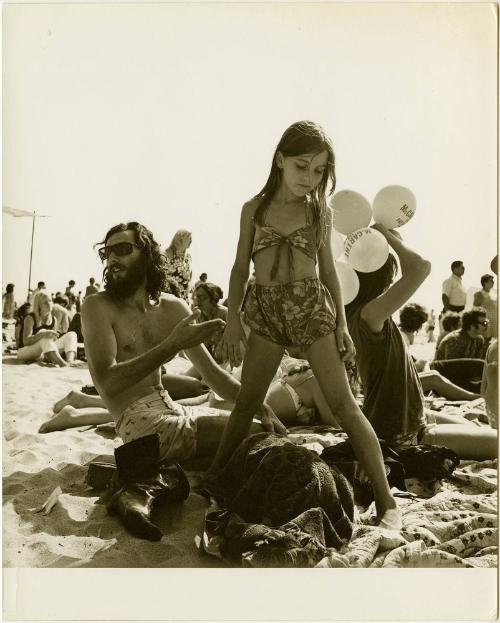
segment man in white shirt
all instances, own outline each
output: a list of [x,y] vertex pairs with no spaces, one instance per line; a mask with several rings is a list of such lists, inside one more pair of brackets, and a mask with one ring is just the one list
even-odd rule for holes
[[442,291],[443,313],[449,311],[460,312],[464,310],[466,301],[466,291],[462,282],[462,277],[465,271],[465,269],[462,261],[456,261],[452,262],[451,267],[452,275],[442,283]]

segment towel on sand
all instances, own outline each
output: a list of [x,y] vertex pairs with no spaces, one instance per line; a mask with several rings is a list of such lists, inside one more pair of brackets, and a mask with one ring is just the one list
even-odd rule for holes
[[210,490],[211,494],[223,508],[207,513],[204,539],[205,549],[213,551],[214,542],[221,557],[232,563],[263,567],[272,566],[314,566],[327,554],[330,547],[339,547],[349,541],[353,530],[354,505],[351,487],[345,477],[333,466],[329,466],[314,452],[271,433],[260,433],[244,439]]

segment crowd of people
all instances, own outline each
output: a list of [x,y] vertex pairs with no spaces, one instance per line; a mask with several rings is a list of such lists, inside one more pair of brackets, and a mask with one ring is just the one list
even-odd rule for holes
[[[266,184],[242,208],[239,237],[226,301],[222,289],[203,273],[192,287],[191,232],[179,229],[163,252],[151,231],[137,221],[116,225],[107,232],[98,252],[104,266],[102,291],[92,278],[83,298],[74,292],[75,282],[51,298],[40,281],[20,324],[18,357],[26,361],[40,358],[56,365],[72,365],[79,337],[71,326],[76,315],[80,317],[87,361],[98,396],[73,391],[54,405],[55,416],[41,428],[41,433],[82,424],[112,421],[125,444],[154,433],[159,436],[159,458],[173,462],[204,455],[213,459],[203,481],[208,490],[240,442],[251,433],[267,430],[286,435],[288,425],[321,422],[346,434],[373,489],[379,526],[399,530],[401,519],[384,470],[380,439],[393,447],[424,444],[446,445],[463,458],[483,459],[496,457],[497,367],[496,301],[490,294],[495,278],[485,274],[471,310],[465,311],[464,263],[454,260],[451,275],[444,283],[435,358],[431,361],[415,360],[408,350],[424,324],[429,342],[435,342],[436,314],[409,300],[432,271],[424,252],[412,251],[396,233],[379,224],[372,225],[386,240],[392,251],[381,268],[371,272],[356,272],[360,283],[357,296],[345,307],[330,244],[332,221],[325,194],[335,190],[335,158],[331,141],[319,125],[303,121],[288,127],[276,147]],[[452,400],[472,400],[485,396],[490,426],[477,427],[462,416],[430,416],[424,405],[424,393],[431,391]],[[166,375],[163,365],[180,352],[193,363],[185,375]],[[400,327],[392,318],[399,311]]]

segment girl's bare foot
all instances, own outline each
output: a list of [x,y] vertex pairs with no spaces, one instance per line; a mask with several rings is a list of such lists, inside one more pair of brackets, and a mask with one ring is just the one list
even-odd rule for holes
[[378,523],[378,527],[390,530],[401,531],[402,527],[402,516],[401,511],[397,508],[392,508],[387,510],[386,510],[382,517]]

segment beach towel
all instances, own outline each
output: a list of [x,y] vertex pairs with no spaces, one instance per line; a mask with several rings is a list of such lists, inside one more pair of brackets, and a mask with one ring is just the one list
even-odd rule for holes
[[339,547],[351,538],[354,507],[351,486],[339,470],[326,464],[316,453],[302,446],[297,446],[285,438],[272,433],[259,433],[244,440],[239,446],[217,480],[210,488],[210,492],[221,507],[206,514],[204,542],[210,550],[210,539],[216,537],[221,557],[232,563],[266,567],[281,566],[314,566],[326,555],[329,547]]

